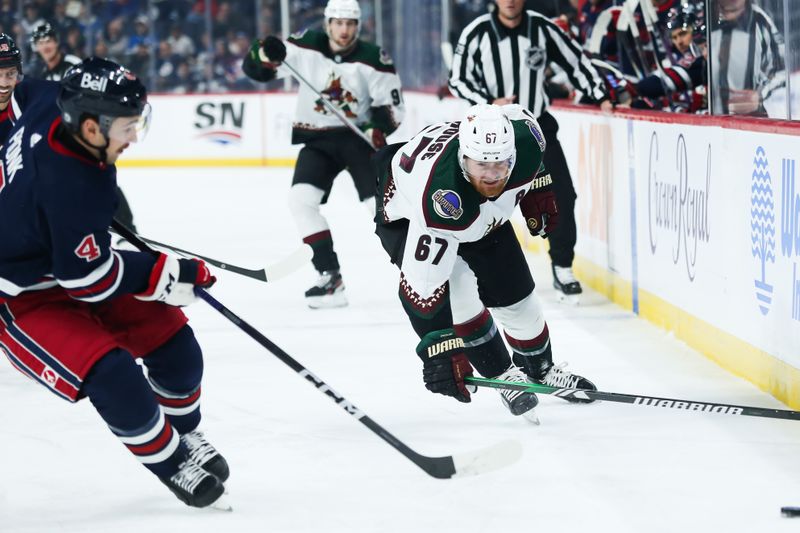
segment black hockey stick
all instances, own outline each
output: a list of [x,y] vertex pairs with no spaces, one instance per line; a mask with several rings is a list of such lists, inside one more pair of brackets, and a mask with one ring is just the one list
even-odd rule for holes
[[[264,282],[270,282],[283,277],[295,271],[311,259],[313,252],[310,246],[305,244],[282,259],[261,269],[250,269],[211,258],[167,244],[143,237],[137,236],[142,241],[151,245],[173,251],[188,257],[198,258],[218,268]],[[122,224],[115,219],[112,223],[112,229],[119,235],[126,238],[121,232]]]
[[697,401],[620,393],[597,391],[581,389],[560,388],[541,384],[516,384],[498,380],[469,377],[464,380],[471,385],[500,389],[507,389],[546,394],[550,394],[563,398],[576,398],[584,400],[600,400],[653,407],[722,414],[794,420],[800,420],[800,411],[796,411]]
[[[422,455],[414,451],[361,411],[309,370],[248,323],[239,317],[203,289],[197,288],[196,294],[306,380],[381,438],[430,475],[440,479],[447,479],[456,476],[473,475],[482,473],[506,466],[518,460],[521,455],[521,445],[516,441],[505,441],[483,449],[453,456],[431,457]],[[128,228],[115,221],[115,230],[140,250],[153,253],[157,253]]]

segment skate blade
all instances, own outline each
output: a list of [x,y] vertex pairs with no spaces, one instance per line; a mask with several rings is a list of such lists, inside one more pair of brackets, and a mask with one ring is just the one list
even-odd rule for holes
[[534,425],[539,426],[540,424],[540,420],[537,414],[535,409],[531,409],[521,415],[525,420]]
[[208,505],[208,509],[213,509],[219,511],[228,512],[232,512],[233,509],[228,498],[226,497],[227,491],[212,503]]
[[336,293],[336,294],[317,297],[307,297],[306,300],[308,307],[312,309],[323,309],[344,307],[348,305],[348,301],[343,293]]

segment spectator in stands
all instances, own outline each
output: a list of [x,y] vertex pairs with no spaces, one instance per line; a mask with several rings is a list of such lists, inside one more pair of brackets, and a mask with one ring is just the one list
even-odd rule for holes
[[161,40],[158,46],[158,55],[156,59],[156,77],[154,85],[156,91],[168,91],[176,80],[176,75],[177,65],[181,58],[174,54],[170,45],[166,40]]
[[103,37],[108,51],[107,58],[119,64],[124,64],[128,48],[128,37],[124,32],[124,18],[119,17],[111,20],[107,23]]
[[127,51],[129,54],[134,52],[135,48],[140,44],[144,44],[148,49],[154,45],[154,41],[150,34],[149,23],[149,18],[145,15],[138,15],[134,22],[134,33],[128,38],[127,47],[128,45]]
[[79,26],[71,26],[66,31],[64,42],[62,45],[62,49],[65,54],[71,55],[82,58],[87,54],[85,53],[86,47],[86,40],[84,36],[84,33]]
[[167,40],[171,47],[174,53],[184,58],[194,57],[195,51],[195,46],[191,38],[184,33],[181,24],[175,21],[170,28],[170,34]]
[[773,21],[765,11],[748,0],[717,0],[717,11],[711,15],[711,45],[710,49],[712,101],[713,114],[744,114],[767,117],[767,111],[764,104],[776,90],[784,88],[786,80],[784,45],[782,37]]
[[130,71],[137,75],[145,86],[151,87],[151,78],[150,73],[152,49],[145,42],[140,42],[135,46],[126,63]]

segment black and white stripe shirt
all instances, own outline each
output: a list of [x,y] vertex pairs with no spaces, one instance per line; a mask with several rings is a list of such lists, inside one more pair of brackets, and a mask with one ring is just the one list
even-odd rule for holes
[[776,91],[786,86],[785,49],[782,36],[773,21],[764,10],[756,6],[752,6],[736,21],[712,24],[710,54],[712,83],[712,101],[714,114],[728,114],[729,90],[754,90],[759,92],[762,103]]
[[553,62],[565,71],[573,85],[595,102],[608,98],[603,81],[577,43],[547,18],[533,11],[525,11],[520,25],[513,29],[507,28],[500,23],[496,14],[486,14],[478,17],[463,30],[455,49],[449,83],[452,94],[474,103],[490,103],[497,98],[517,95],[516,102],[528,108],[538,118],[550,103],[544,89],[546,65]]

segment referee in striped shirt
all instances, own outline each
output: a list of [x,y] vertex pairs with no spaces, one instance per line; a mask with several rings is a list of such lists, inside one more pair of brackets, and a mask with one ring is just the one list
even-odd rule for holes
[[558,123],[547,110],[549,100],[545,92],[545,69],[552,61],[565,71],[572,83],[606,112],[611,112],[612,106],[601,78],[577,43],[547,18],[536,12],[524,9],[524,0],[496,0],[494,11],[478,17],[463,30],[456,46],[449,81],[450,90],[455,95],[472,103],[493,103],[499,105],[518,103],[527,108],[536,116],[546,139],[544,165],[553,177],[554,188],[560,212],[560,225],[549,237],[554,286],[564,295],[575,299],[583,290],[571,271],[577,237],[574,210],[576,195],[563,151],[557,138]]

